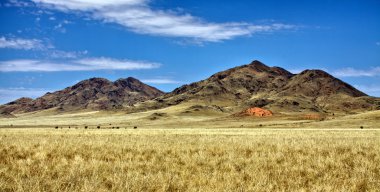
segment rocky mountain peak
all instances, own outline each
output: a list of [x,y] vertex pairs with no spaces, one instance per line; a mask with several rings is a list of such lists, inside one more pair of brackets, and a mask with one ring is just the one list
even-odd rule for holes
[[34,100],[26,98],[21,98],[0,107],[0,112],[5,111],[9,113],[16,112],[28,112],[54,108],[58,108],[59,111],[67,111],[87,109],[99,110],[120,109],[124,106],[131,106],[136,103],[154,98],[163,94],[163,92],[151,86],[145,84],[135,78],[129,77],[130,78],[120,79],[114,82],[108,80],[103,78],[92,78],[81,81],[74,85],[66,88],[62,90],[47,94]]

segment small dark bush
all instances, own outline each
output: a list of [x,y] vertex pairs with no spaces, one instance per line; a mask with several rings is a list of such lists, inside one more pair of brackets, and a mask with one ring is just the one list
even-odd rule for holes
[[60,127],[56,126],[55,129],[58,129]]
[[365,127],[361,126],[360,125],[360,129],[363,129]]
[[116,129],[119,129],[119,127],[116,127]]
[[97,129],[100,129],[100,126],[97,126]]
[[137,126],[134,126],[134,129],[137,129]]
[[89,127],[87,126],[83,127],[86,129]]

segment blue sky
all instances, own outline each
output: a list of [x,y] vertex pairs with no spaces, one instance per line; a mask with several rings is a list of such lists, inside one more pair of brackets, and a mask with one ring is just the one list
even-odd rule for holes
[[256,59],[270,66],[280,66],[296,73],[306,69],[322,69],[343,80],[372,96],[380,96],[380,0],[318,0],[312,1],[290,0],[286,1],[270,0],[212,0],[194,1],[170,0],[1,0],[0,8],[0,103],[5,103],[20,97],[38,97],[49,91],[59,90],[91,77],[102,77],[112,80],[132,76],[165,91],[170,91],[181,85],[204,79],[216,72],[244,64]]

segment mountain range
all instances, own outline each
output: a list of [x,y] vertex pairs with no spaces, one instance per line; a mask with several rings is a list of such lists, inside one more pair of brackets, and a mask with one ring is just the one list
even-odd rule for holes
[[103,78],[93,78],[79,82],[73,86],[52,93],[48,93],[36,99],[26,98],[21,98],[6,104],[0,107],[0,113],[4,114],[19,113],[37,111],[54,108],[59,111],[72,111],[85,109],[94,110],[116,110],[121,109],[126,106],[130,106],[136,103],[158,97],[164,94],[163,92],[151,86],[147,85],[136,79],[131,77],[120,79],[114,82],[108,80]]
[[206,106],[219,111],[232,113],[251,107],[262,107],[277,112],[320,112],[324,113],[337,111],[349,113],[357,111],[374,110],[380,109],[380,98],[371,97],[344,82],[321,70],[305,70],[298,74],[294,74],[280,67],[270,67],[256,60],[249,64],[240,66],[217,73],[204,80],[181,86],[169,93],[165,93],[134,78],[120,79],[114,82],[101,78],[93,78],[79,82],[75,85],[53,93],[48,93],[36,99],[22,98],[0,106],[0,113],[4,116],[20,113],[52,109],[63,112],[87,109],[92,110],[125,110],[130,112],[143,111],[173,106],[185,103],[192,103],[198,106]]
[[304,111],[319,112],[331,112],[338,111],[349,112],[380,109],[380,98],[371,97],[344,82],[321,70],[305,70],[298,74],[294,74],[280,67],[269,67],[259,61],[255,60],[249,64],[230,69],[217,73],[206,79],[201,81],[182,86],[169,93],[163,95],[141,106],[144,108],[160,108],[175,105],[186,102],[190,102],[210,106],[217,106],[227,111],[238,111],[250,107],[263,107],[273,111],[288,112],[300,112]]

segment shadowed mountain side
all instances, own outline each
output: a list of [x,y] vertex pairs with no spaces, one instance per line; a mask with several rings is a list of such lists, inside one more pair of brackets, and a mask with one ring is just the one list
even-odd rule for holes
[[36,111],[53,108],[56,108],[60,111],[69,111],[85,109],[98,110],[120,109],[127,105],[132,105],[136,103],[157,97],[163,94],[163,92],[155,88],[145,84],[134,78],[130,77],[125,79],[120,79],[114,82],[101,78],[93,78],[79,82],[75,85],[56,92],[44,94],[45,95],[34,100],[30,99],[19,99],[13,102],[11,102],[0,107],[0,111],[8,113],[15,113]]
[[342,94],[354,97],[367,96],[366,94],[356,89],[350,85],[340,80],[321,70],[306,70],[296,75],[289,79],[289,81],[285,87],[281,90],[280,94],[298,96],[296,95],[311,97],[329,96],[331,95]]
[[9,118],[14,117],[12,114],[12,112],[17,111],[23,108],[26,108],[30,102],[34,101],[33,100],[32,98],[23,97],[8,103],[6,105],[0,106],[0,117],[4,117]]

